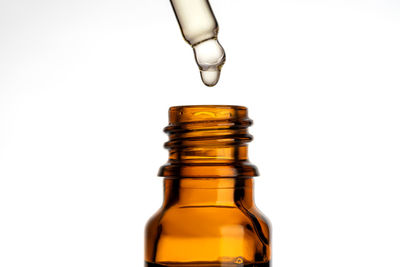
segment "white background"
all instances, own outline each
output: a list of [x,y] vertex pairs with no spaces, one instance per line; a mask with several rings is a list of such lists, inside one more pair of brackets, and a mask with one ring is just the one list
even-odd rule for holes
[[168,106],[187,104],[237,104],[247,106],[255,125],[250,129],[256,140],[250,144],[250,159],[260,168],[261,176],[256,181],[256,201],[259,207],[273,222],[273,266],[305,266],[309,267],[368,266],[400,267],[400,223],[400,2],[396,0],[325,0],[321,1],[301,0],[215,0],[211,2],[220,25],[220,40],[228,55],[219,84],[214,89],[202,86],[190,47],[183,41],[168,0],[72,0],[56,1],[0,0],[0,267],[143,266],[143,230],[146,220],[162,203],[162,178],[156,178],[157,169],[168,159],[162,143],[168,139],[161,129],[167,124]]

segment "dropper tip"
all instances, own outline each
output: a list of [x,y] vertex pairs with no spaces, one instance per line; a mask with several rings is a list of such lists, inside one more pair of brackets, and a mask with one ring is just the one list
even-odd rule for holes
[[218,82],[220,77],[220,70],[200,70],[201,79],[206,86],[211,87],[215,86]]

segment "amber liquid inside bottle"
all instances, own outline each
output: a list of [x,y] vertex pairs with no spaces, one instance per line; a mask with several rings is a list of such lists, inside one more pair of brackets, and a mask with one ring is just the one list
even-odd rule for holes
[[170,150],[169,162],[161,168],[159,175],[164,177],[164,201],[162,207],[147,223],[145,235],[145,266],[225,266],[269,266],[271,258],[270,229],[267,219],[259,212],[253,200],[253,177],[257,175],[257,169],[247,161],[247,143],[252,139],[247,130],[252,121],[247,117],[247,109],[239,106],[184,106],[172,107],[169,112],[170,122],[165,130],[171,138],[165,145]]

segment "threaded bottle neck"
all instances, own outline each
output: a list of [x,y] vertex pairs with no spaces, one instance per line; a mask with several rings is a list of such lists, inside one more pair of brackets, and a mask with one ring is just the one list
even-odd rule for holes
[[247,114],[247,108],[239,106],[176,106],[169,109],[169,125],[165,128],[165,132],[169,135],[169,141],[165,143],[165,147],[169,150],[169,162],[160,168],[159,176],[180,178],[185,177],[197,178],[248,177],[257,176],[257,168],[248,162],[247,149],[247,143],[253,140],[247,129],[252,123]]

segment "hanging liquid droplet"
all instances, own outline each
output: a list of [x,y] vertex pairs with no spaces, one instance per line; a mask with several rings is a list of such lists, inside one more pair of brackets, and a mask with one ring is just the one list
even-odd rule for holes
[[211,70],[207,70],[209,71],[200,71],[201,78],[204,84],[210,87],[211,87],[217,84],[218,81],[220,76],[220,72],[218,69],[217,71]]
[[193,46],[196,62],[199,67],[202,80],[204,84],[208,86],[212,86],[216,85],[219,79],[221,69],[225,61],[225,53],[222,47],[216,39],[211,39],[204,41]]
[[201,77],[204,84],[208,86],[212,86],[216,85],[219,79],[221,69],[225,61],[225,54],[224,50],[217,39],[218,31],[218,24],[210,6],[208,0],[170,0],[180,27],[183,37],[192,47],[194,51],[197,64],[200,70]]

